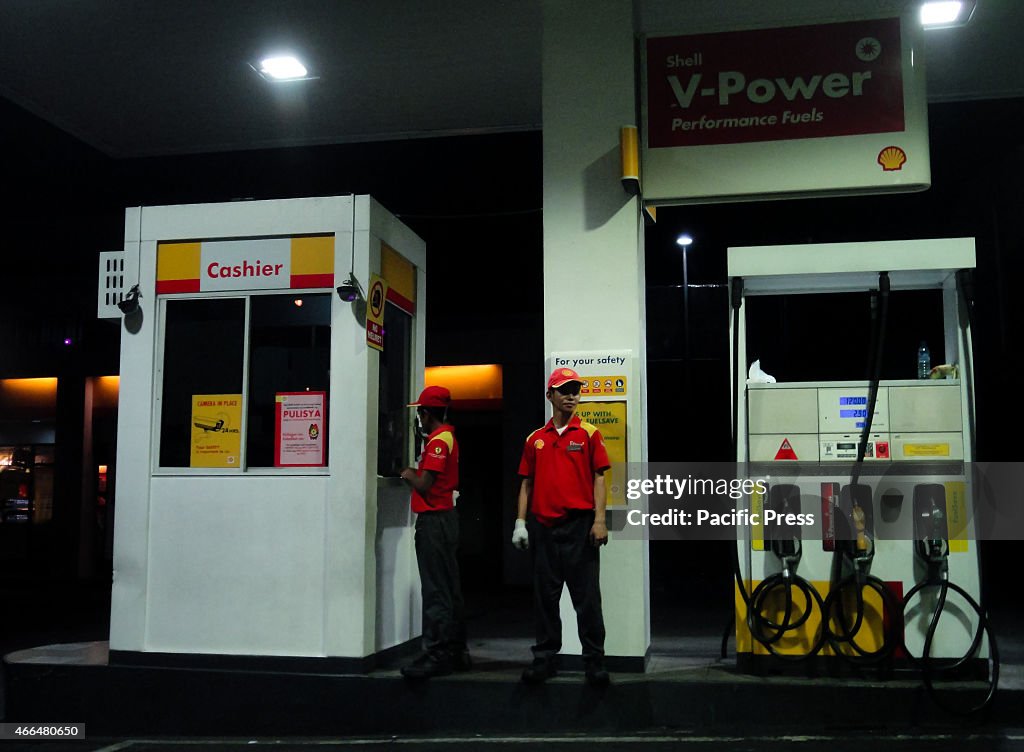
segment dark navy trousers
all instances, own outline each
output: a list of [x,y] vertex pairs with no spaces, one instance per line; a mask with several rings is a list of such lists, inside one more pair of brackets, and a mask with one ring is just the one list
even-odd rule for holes
[[422,591],[422,621],[423,649],[428,652],[445,652],[452,654],[465,648],[464,606],[457,555],[459,536],[459,521],[457,509],[419,513],[415,525],[415,547]]
[[559,605],[563,585],[567,586],[577,616],[578,630],[584,661],[588,663],[601,660],[604,655],[605,628],[603,618],[600,588],[600,563],[599,548],[590,543],[589,534],[594,522],[594,511],[570,512],[568,517],[550,528],[531,519],[529,527],[533,569],[536,644],[532,649],[535,657],[550,660],[560,651],[562,644],[562,628]]

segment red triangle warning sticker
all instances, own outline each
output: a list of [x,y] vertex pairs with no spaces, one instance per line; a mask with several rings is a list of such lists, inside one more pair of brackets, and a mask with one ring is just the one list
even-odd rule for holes
[[780,460],[796,460],[798,459],[787,437],[783,441],[774,459],[777,461]]

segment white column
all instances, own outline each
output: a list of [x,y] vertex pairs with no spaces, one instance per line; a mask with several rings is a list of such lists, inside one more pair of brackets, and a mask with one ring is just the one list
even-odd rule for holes
[[[646,371],[643,229],[636,199],[629,197],[620,184],[619,127],[635,123],[634,26],[632,3],[625,0],[545,0],[542,77],[544,184],[544,318],[546,354],[557,351],[629,349],[634,357],[627,439],[629,462],[646,461],[645,381]],[[609,545],[602,550],[602,591],[607,632],[606,651],[609,656],[643,657],[650,643],[648,552],[646,541],[617,541],[613,530]],[[580,653],[574,614],[565,592],[562,601],[564,653]],[[616,527],[616,514],[610,513],[610,528]]]

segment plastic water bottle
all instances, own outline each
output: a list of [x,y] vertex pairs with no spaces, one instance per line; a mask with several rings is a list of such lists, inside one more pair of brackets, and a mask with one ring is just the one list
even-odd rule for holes
[[927,379],[931,370],[931,363],[930,352],[926,342],[921,340],[917,353],[917,378],[922,379]]

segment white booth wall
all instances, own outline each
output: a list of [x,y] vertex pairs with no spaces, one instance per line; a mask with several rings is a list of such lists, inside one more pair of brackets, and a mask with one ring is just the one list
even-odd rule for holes
[[116,517],[110,643],[111,651],[236,655],[363,658],[416,637],[420,631],[420,602],[407,491],[393,480],[377,476],[378,353],[368,347],[360,305],[342,302],[331,287],[328,460],[325,468],[259,468],[217,471],[186,468],[178,472],[158,469],[155,400],[159,388],[157,242],[187,239],[209,240],[333,234],[335,286],[352,270],[363,283],[381,270],[381,243],[385,243],[415,267],[417,313],[412,328],[410,395],[421,386],[424,360],[425,243],[368,196],[339,197],[134,208],[125,212],[126,279],[140,283],[142,324],[122,335],[117,463],[119,495]]

